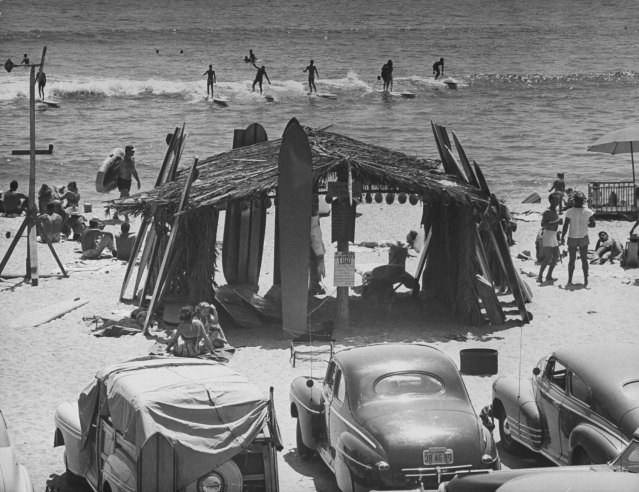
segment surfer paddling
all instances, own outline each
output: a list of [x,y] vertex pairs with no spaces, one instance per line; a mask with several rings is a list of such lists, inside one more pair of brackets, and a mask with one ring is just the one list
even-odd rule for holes
[[314,62],[311,58],[309,65],[302,72],[308,72],[309,93],[312,93],[313,88],[317,94],[317,91],[315,84],[315,75],[319,78],[319,74],[317,68],[314,64]]
[[435,80],[437,80],[440,75],[443,76],[444,74],[444,59],[443,57],[433,64],[433,73],[435,76]]
[[209,69],[208,70],[204,72],[203,76],[206,75],[207,77],[207,96],[214,97],[214,85],[216,82],[216,76],[215,72],[212,67],[212,65],[209,65]]
[[255,91],[256,84],[259,84],[260,94],[262,94],[263,79],[265,76],[270,86],[271,82],[266,72],[265,66],[258,67],[254,62],[253,65],[257,70],[256,76],[254,81],[252,85],[252,90]]

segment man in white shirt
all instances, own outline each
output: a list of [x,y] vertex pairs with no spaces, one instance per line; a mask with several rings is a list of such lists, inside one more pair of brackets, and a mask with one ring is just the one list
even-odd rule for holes
[[572,282],[575,264],[577,249],[579,249],[584,279],[584,286],[588,286],[588,261],[587,254],[589,242],[588,231],[588,227],[595,227],[594,212],[587,207],[585,195],[581,192],[576,192],[573,196],[574,206],[566,211],[566,216],[562,230],[561,241],[562,246],[565,242],[565,236],[568,231],[568,242],[567,242],[569,254],[568,275],[568,281],[567,285],[572,286]]

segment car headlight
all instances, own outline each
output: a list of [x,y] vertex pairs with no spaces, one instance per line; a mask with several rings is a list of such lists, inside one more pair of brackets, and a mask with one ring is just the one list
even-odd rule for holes
[[374,466],[379,471],[387,471],[390,469],[390,465],[386,462],[382,460],[381,460],[377,462],[376,462]]
[[198,479],[197,488],[198,492],[223,492],[225,489],[225,483],[223,477],[219,474],[215,472],[212,472]]

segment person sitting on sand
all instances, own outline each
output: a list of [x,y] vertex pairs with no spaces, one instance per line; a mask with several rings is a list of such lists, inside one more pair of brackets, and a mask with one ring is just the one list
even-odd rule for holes
[[4,192],[3,196],[4,208],[5,214],[9,217],[15,217],[20,215],[27,209],[28,201],[28,197],[21,193],[17,192],[19,184],[17,180],[13,180],[10,184],[10,189]]
[[620,259],[623,253],[623,246],[619,241],[609,236],[607,232],[601,230],[598,235],[598,240],[595,246],[595,257],[591,260],[590,264],[602,264],[609,260],[611,264],[616,260]]
[[549,282],[557,280],[551,276],[559,258],[559,246],[557,237],[558,231],[558,227],[562,222],[557,212],[557,207],[559,203],[560,199],[555,193],[551,193],[548,198],[550,206],[542,215],[541,226],[543,231],[542,238],[541,264],[537,280],[539,283],[543,283],[543,274],[546,267],[548,267],[548,272],[545,280]]
[[82,250],[83,252],[82,259],[99,259],[104,249],[107,248],[111,251],[113,257],[117,257],[117,251],[115,248],[113,233],[103,231],[100,227],[100,223],[97,219],[93,218],[89,222],[89,227],[82,232],[81,239]]
[[568,281],[567,285],[571,286],[573,278],[577,251],[579,248],[584,278],[584,285],[588,286],[588,262],[587,253],[589,242],[588,227],[595,227],[594,212],[587,207],[586,198],[584,194],[578,191],[573,196],[574,206],[566,211],[566,217],[563,227],[561,237],[561,244],[564,245],[566,233],[568,233],[568,249],[569,253],[568,276]]
[[[214,348],[223,348],[229,344],[219,323],[219,319],[216,307],[205,301],[201,301],[195,308],[194,313],[194,318],[200,321],[204,327],[204,329]],[[200,345],[200,350],[206,350],[206,348],[202,342]]]
[[72,240],[80,242],[82,233],[87,228],[85,217],[80,212],[78,206],[68,206],[64,209],[63,224],[63,232],[66,227],[66,232],[68,237],[72,237]]
[[117,253],[117,258],[121,260],[128,261],[130,260],[130,258],[136,238],[136,234],[130,234],[130,222],[123,222],[120,227],[121,231],[115,235],[115,242]]
[[212,352],[214,352],[214,348],[209,338],[206,333],[203,325],[199,319],[194,319],[194,311],[192,306],[183,306],[180,310],[178,316],[181,322],[167,340],[167,351],[172,351],[173,354],[180,357],[195,357],[200,354],[199,345],[202,340],[206,347]]
[[262,66],[258,68],[257,66],[253,61],[253,66],[257,69],[257,73],[256,74],[255,79],[252,85],[252,90],[255,91],[255,88],[256,84],[259,84],[260,92],[261,95],[262,93],[263,79],[265,76],[266,78],[269,83],[270,86],[272,84],[271,83],[269,78],[266,72],[265,66],[263,64]]
[[39,216],[42,227],[40,238],[41,242],[46,242],[48,237],[48,241],[54,243],[60,242],[62,234],[62,229],[63,219],[59,214],[55,213],[55,207],[54,203],[49,203],[47,206],[47,213],[43,214]]

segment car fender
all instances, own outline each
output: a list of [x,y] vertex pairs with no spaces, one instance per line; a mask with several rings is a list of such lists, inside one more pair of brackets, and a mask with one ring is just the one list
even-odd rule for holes
[[517,416],[520,408],[527,408],[529,413],[532,415],[538,414],[538,409],[535,400],[533,388],[530,380],[522,380],[521,383],[518,379],[510,377],[499,377],[493,384],[493,404],[492,413],[494,418],[500,418],[500,404],[502,409],[506,411],[507,415]]
[[65,445],[64,453],[65,457],[66,465],[70,471],[79,476],[85,476],[89,469],[90,465],[90,458],[81,449],[81,434],[80,421],[77,404],[68,402],[64,402],[57,407],[54,418],[56,431],[54,438],[54,446]]
[[573,458],[574,458],[575,449],[582,448],[586,451],[594,463],[606,463],[619,455],[627,443],[620,438],[608,432],[603,432],[598,428],[588,423],[583,423],[575,427],[572,431],[569,438],[569,444],[571,452],[570,463],[574,464]]
[[374,465],[380,461],[384,461],[388,462],[384,452],[378,444],[376,450],[371,447],[370,442],[351,432],[345,431],[340,434],[338,441],[335,446],[336,450],[335,471],[336,480],[340,490],[350,490],[351,486],[351,478],[362,485],[374,486],[379,484],[372,483],[374,477],[379,473]]
[[309,387],[306,381],[314,381],[306,377],[297,377],[291,384],[289,392],[291,416],[299,420],[303,444],[312,449],[316,449],[317,445],[317,439],[319,435],[321,427],[323,407],[323,400],[321,389],[314,384]]
[[127,456],[118,449],[114,454],[108,456],[104,463],[102,471],[102,486],[101,490],[105,490],[105,484],[108,483],[112,492],[135,492],[136,488],[136,464]]

